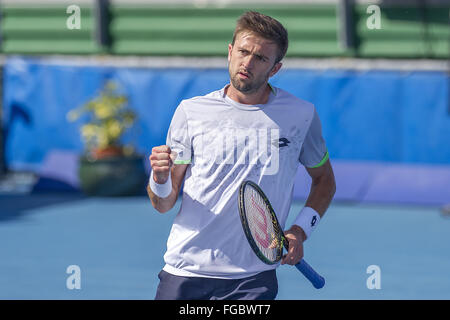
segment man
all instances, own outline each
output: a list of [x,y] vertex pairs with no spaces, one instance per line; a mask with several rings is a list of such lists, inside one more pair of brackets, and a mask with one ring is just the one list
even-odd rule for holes
[[305,205],[293,224],[285,233],[289,243],[289,251],[282,259],[281,264],[295,265],[303,256],[303,244],[327,209],[335,192],[335,181],[321,129],[320,121],[313,105],[269,84],[268,80],[280,70],[288,45],[287,30],[273,18],[254,12],[247,12],[238,19],[232,42],[228,47],[230,83],[223,88],[207,95],[182,101],[176,110],[169,129],[166,145],[154,147],[150,156],[152,171],[147,191],[153,206],[162,213],[171,209],[176,202],[181,186],[184,181],[181,208],[174,221],[167,244],[167,251],[164,256],[165,265],[159,276],[160,280],[155,299],[275,299],[278,289],[275,269],[278,265],[267,265],[258,259],[247,242],[241,225],[238,211],[237,194],[240,183],[245,180],[251,180],[259,184],[270,200],[281,224],[284,227],[291,203],[294,180],[299,162],[305,166],[312,179],[311,191]]

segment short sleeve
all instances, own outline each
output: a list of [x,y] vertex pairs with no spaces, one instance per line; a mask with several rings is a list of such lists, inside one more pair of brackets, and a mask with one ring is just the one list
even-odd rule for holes
[[310,126],[303,143],[299,158],[300,163],[302,163],[305,167],[312,168],[319,167],[327,161],[328,157],[328,153],[325,141],[322,135],[322,129],[320,119],[315,108],[314,109],[314,114]]
[[177,108],[174,114],[167,134],[166,143],[177,156],[174,162],[176,164],[188,164],[192,162],[192,156],[191,139],[189,135],[187,118],[181,104]]

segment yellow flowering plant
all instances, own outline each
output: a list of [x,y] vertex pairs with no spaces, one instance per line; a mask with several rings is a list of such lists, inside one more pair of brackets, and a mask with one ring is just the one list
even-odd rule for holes
[[66,118],[70,121],[75,121],[84,115],[87,115],[88,121],[80,127],[81,136],[85,143],[88,153],[96,158],[110,156],[130,154],[134,152],[133,146],[123,145],[121,140],[125,131],[133,126],[137,115],[128,107],[128,100],[126,96],[117,93],[117,85],[111,81],[107,81],[98,96],[97,96],[83,105],[75,109],[69,111]]

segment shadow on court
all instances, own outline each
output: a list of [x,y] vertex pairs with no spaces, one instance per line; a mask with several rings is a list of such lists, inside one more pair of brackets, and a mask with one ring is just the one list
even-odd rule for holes
[[11,195],[0,195],[0,223],[23,218],[25,215],[35,212],[39,212],[35,209],[56,205],[69,205],[74,202],[82,200],[86,198],[82,193],[53,193],[43,194],[45,193],[37,194]]

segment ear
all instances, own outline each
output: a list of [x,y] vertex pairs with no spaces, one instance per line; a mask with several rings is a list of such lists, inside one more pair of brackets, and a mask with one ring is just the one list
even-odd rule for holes
[[282,67],[282,63],[279,62],[275,64],[270,73],[269,76],[270,77],[274,76],[281,68]]
[[228,44],[228,62],[230,62],[232,49],[233,49],[233,45],[232,44]]

